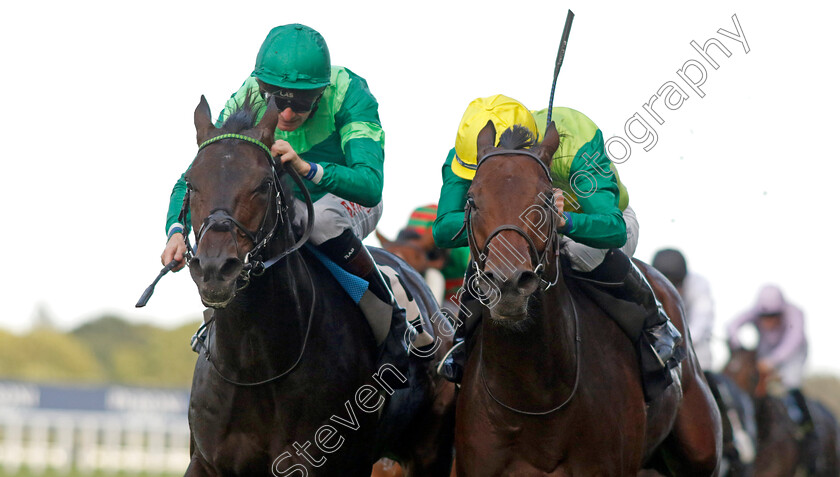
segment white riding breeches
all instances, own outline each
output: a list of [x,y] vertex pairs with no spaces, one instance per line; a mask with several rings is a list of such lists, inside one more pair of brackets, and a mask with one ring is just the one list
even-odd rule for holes
[[776,372],[784,387],[789,390],[800,388],[802,385],[805,365],[807,360],[807,347],[802,347],[794,353],[791,357],[776,365]]
[[[341,198],[333,194],[326,194],[314,203],[314,223],[309,242],[316,246],[340,235],[344,230],[351,229],[356,236],[361,240],[374,231],[382,215],[383,207],[382,200],[375,207],[365,207]],[[306,222],[307,212],[305,204],[299,200],[295,200],[295,226],[301,229]]]
[[[572,269],[583,272],[590,272],[603,262],[608,249],[604,249],[594,248],[577,242],[565,236],[561,239],[564,245],[564,252],[570,260]],[[639,224],[635,213],[629,205],[623,212],[624,221],[626,225],[627,239],[626,243],[620,248],[628,257],[632,257],[635,252],[638,243],[639,231]]]

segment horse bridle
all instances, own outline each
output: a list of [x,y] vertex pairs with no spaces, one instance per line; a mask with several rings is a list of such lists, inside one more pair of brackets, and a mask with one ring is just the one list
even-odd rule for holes
[[[538,252],[537,248],[533,240],[523,228],[513,224],[505,224],[496,228],[488,235],[483,248],[479,247],[474,234],[472,222],[472,213],[476,206],[472,197],[468,197],[465,206],[465,214],[464,225],[453,238],[454,239],[466,231],[469,245],[473,252],[473,264],[479,276],[483,275],[492,240],[503,231],[511,231],[523,237],[527,243],[530,257],[535,266],[533,271],[540,280],[540,287],[543,292],[556,284],[559,277],[559,236],[556,230],[556,217],[557,211],[553,203],[542,204],[549,217],[549,232],[542,252]],[[476,172],[480,166],[490,158],[502,155],[520,155],[528,157],[537,162],[551,184],[551,176],[549,168],[537,155],[526,149],[515,150],[507,149],[498,149],[485,154],[478,162],[475,168]],[[548,281],[543,278],[547,265],[549,253],[553,250],[555,255],[555,267],[557,274],[553,281]]]
[[[288,215],[289,204],[280,186],[280,174],[269,148],[259,140],[240,134],[229,133],[220,135],[209,139],[200,144],[196,156],[207,146],[221,140],[232,139],[241,141],[258,146],[264,153],[272,172],[272,178],[269,183],[269,192],[274,192],[274,204],[275,214],[270,229],[266,230],[271,210],[271,204],[267,207],[259,228],[255,231],[250,230],[232,216],[230,212],[223,208],[213,209],[196,232],[196,244],[194,249],[189,240],[188,234],[183,234],[186,246],[185,260],[188,266],[204,235],[207,231],[215,228],[229,231],[236,245],[237,242],[235,235],[238,229],[255,245],[245,256],[242,270],[239,279],[244,283],[239,289],[244,288],[250,281],[251,276],[259,276],[268,268],[298,249],[309,239],[314,221],[314,210],[310,195],[301,178],[291,166],[286,164],[284,168],[286,173],[290,175],[303,193],[307,209],[307,223],[302,235],[292,247],[283,250],[266,260],[262,260],[262,254],[275,235],[280,225],[287,223],[291,226]],[[178,221],[186,225],[192,187],[187,180],[187,188]]]
[[[469,245],[474,254],[473,264],[479,277],[483,272],[489,247],[493,238],[503,231],[510,230],[525,238],[529,248],[529,253],[535,265],[534,273],[540,278],[540,289],[544,292],[556,284],[559,280],[561,271],[559,266],[560,238],[556,229],[556,214],[560,212],[555,209],[554,203],[544,205],[550,217],[549,224],[550,228],[543,251],[539,253],[532,239],[521,227],[509,224],[499,226],[488,235],[483,248],[478,247],[472,227],[472,211],[475,207],[475,203],[470,196],[465,206],[465,224],[453,239],[465,231],[467,232]],[[558,405],[546,410],[536,411],[518,409],[505,403],[494,395],[485,377],[483,362],[483,333],[479,345],[479,374],[486,393],[500,406],[514,413],[531,416],[544,416],[555,412],[567,406],[571,401],[578,390],[580,379],[580,332],[579,319],[574,301],[571,302],[575,325],[575,349],[576,363],[575,380],[568,397]],[[520,150],[498,149],[485,154],[477,163],[475,171],[487,160],[492,157],[502,155],[523,155],[536,161],[541,167],[549,182],[552,182],[549,167],[535,154],[528,150]],[[546,281],[542,277],[545,271],[548,254],[552,248],[554,252],[556,275],[553,281]]]
[[[275,219],[269,231],[264,230],[270,213],[271,205],[267,208],[258,231],[250,231],[226,210],[222,208],[213,209],[196,233],[196,250],[206,231],[218,226],[229,229],[236,244],[235,232],[237,228],[256,245],[245,255],[243,270],[238,278],[244,282],[237,290],[245,288],[250,281],[250,276],[258,276],[285,257],[297,251],[309,239],[314,221],[314,209],[310,194],[297,173],[291,166],[286,165],[285,169],[295,182],[303,194],[306,204],[308,217],[306,226],[300,239],[291,247],[279,252],[268,260],[262,261],[261,254],[274,236],[280,224],[291,224],[288,215],[289,206],[280,186],[280,176],[270,150],[265,144],[248,136],[233,133],[220,135],[203,142],[199,147],[198,153],[208,145],[223,139],[235,139],[256,145],[264,151],[272,171],[272,178],[269,191],[275,190]],[[316,300],[314,283],[309,269],[305,266],[309,280],[310,288],[313,292],[306,329],[300,351],[297,358],[288,369],[270,378],[255,382],[240,382],[227,377],[220,371],[211,357],[209,349],[199,338],[197,347],[205,349],[205,357],[217,374],[227,383],[242,387],[252,387],[264,385],[282,378],[289,374],[300,364],[307,345],[312,325]],[[190,187],[189,182],[178,220],[185,225],[189,202]],[[194,250],[190,244],[188,234],[184,234],[187,247],[185,258],[187,265],[194,254]],[[209,322],[199,327],[198,336],[204,328],[209,326]]]

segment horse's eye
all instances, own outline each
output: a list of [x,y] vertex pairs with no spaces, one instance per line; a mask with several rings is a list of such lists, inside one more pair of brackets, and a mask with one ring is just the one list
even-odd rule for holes
[[268,193],[272,185],[272,181],[270,180],[266,180],[254,191],[259,194],[264,194]]
[[471,196],[469,196],[468,195],[466,204],[468,208],[472,208],[477,209],[476,202],[475,204],[475,199]]

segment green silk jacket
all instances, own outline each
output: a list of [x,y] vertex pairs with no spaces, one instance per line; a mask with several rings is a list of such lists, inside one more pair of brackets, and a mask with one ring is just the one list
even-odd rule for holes
[[[566,225],[557,230],[575,241],[596,248],[620,248],[626,241],[626,226],[621,212],[629,205],[629,196],[605,150],[602,132],[588,117],[570,108],[555,107],[551,116],[561,136],[560,146],[553,156],[551,171],[553,186],[564,191]],[[467,234],[463,234],[456,240],[452,239],[464,224],[464,208],[471,181],[458,177],[452,170],[451,165],[455,152],[454,147],[449,153],[442,168],[443,183],[438,206],[438,215],[433,227],[434,238],[437,245],[443,248],[467,246]],[[540,136],[544,136],[548,109],[532,112],[540,129]]]
[[[317,183],[310,181],[305,182],[314,202],[328,193],[367,207],[375,206],[381,201],[384,178],[383,170],[384,156],[384,135],[378,115],[378,103],[367,87],[366,81],[346,68],[333,66],[331,72],[331,83],[326,89],[314,113],[299,127],[293,131],[275,130],[275,139],[285,139],[303,160],[317,164],[323,168],[323,173]],[[265,101],[259,94],[259,88],[255,77],[249,77],[240,88],[226,103],[215,125],[219,128],[231,113],[250,94],[257,98],[257,122],[262,116],[266,107]],[[181,175],[172,190],[166,224],[167,233],[177,224],[186,190],[185,175]],[[190,224],[183,224],[186,231]]]

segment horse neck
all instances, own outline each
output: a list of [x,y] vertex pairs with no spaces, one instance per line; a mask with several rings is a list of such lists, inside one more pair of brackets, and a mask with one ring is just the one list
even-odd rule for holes
[[294,254],[276,264],[259,277],[253,277],[248,286],[239,292],[233,302],[227,307],[214,312],[215,330],[211,344],[211,352],[220,368],[238,372],[253,373],[252,379],[265,378],[268,373],[274,373],[291,365],[300,353],[307,330],[311,302],[313,298],[303,261],[299,255]]
[[[576,342],[578,321],[572,296],[562,279],[553,287],[530,298],[533,304],[529,304],[529,324],[521,329],[509,329],[485,319],[482,327],[481,346],[482,360],[481,365],[488,380],[506,384],[505,388],[511,390],[509,400],[524,402],[531,405],[551,402],[555,404],[559,396],[570,394],[576,380],[578,361]],[[549,270],[548,275],[555,276]]]

